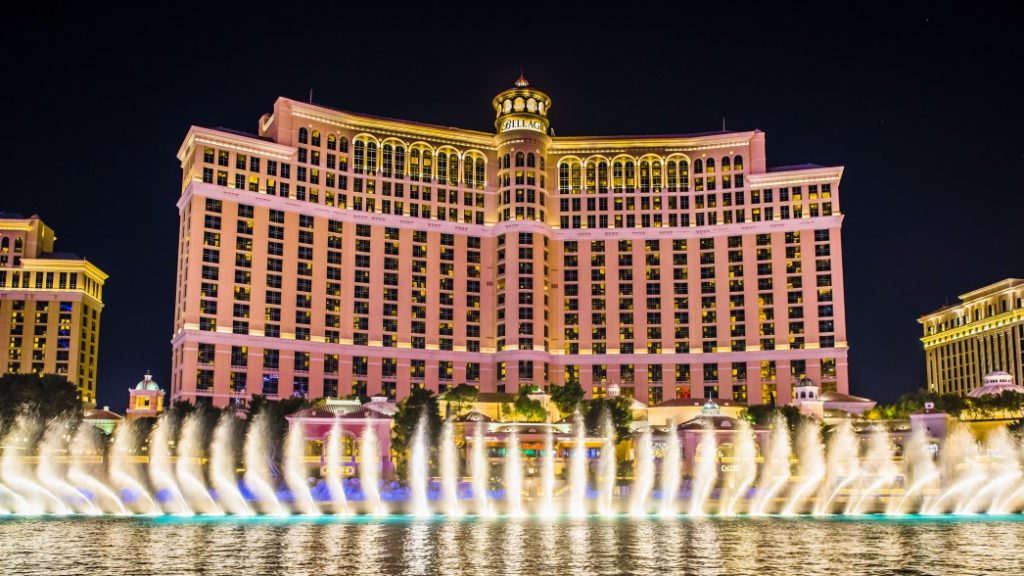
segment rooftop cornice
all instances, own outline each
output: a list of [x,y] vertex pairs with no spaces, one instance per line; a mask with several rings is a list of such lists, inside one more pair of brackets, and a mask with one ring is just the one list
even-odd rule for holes
[[13,270],[40,271],[83,271],[97,279],[102,284],[109,276],[99,268],[86,259],[39,258],[23,258],[21,267]]
[[769,186],[788,185],[826,181],[841,180],[844,170],[844,166],[831,166],[829,167],[814,167],[798,168],[762,173],[751,173],[747,175],[748,186]]
[[554,137],[548,149],[549,153],[561,154],[572,153],[616,153],[642,149],[660,149],[669,152],[683,152],[716,149],[748,145],[759,132],[754,130],[744,132],[730,132],[718,134],[696,135],[577,136]]
[[278,100],[285,102],[291,107],[293,116],[316,121],[341,128],[359,131],[370,131],[374,133],[406,138],[431,140],[457,146],[482,148],[491,150],[496,149],[495,134],[460,128],[358,114],[318,105],[306,103],[282,97]]
[[261,139],[255,136],[247,136],[231,132],[196,126],[192,125],[177,153],[177,157],[180,162],[184,162],[190,149],[197,143],[214,145],[222,148],[231,149],[241,152],[260,154],[281,160],[289,160],[296,154],[293,147]]

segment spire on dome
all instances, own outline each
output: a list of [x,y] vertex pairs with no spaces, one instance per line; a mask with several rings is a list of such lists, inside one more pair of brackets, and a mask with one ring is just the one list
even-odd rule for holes
[[525,78],[522,69],[519,78],[515,81],[514,85],[518,88],[524,88],[529,86],[529,82]]

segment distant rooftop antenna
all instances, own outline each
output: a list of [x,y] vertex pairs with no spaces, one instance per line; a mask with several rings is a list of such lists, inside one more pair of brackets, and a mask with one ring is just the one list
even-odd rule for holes
[[309,103],[312,103],[313,101],[313,88],[310,88],[309,93]]
[[722,130],[723,132],[727,131],[726,128],[726,120],[724,115],[722,118]]

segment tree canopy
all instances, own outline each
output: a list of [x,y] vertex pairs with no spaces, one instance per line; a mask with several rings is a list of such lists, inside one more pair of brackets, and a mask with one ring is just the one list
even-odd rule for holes
[[584,418],[584,425],[589,435],[600,435],[604,433],[603,426],[604,414],[607,413],[611,417],[611,421],[615,431],[617,443],[625,440],[631,434],[632,410],[632,402],[628,397],[619,397],[611,398],[598,398],[589,400],[581,404],[581,412]]
[[9,373],[0,376],[0,422],[12,422],[20,413],[30,413],[44,421],[59,417],[76,419],[81,416],[82,404],[77,387],[62,375],[50,374],[39,375],[34,374]]
[[479,391],[476,387],[463,383],[452,388],[443,394],[442,399],[448,402],[452,416],[457,416],[462,414],[463,410],[477,401],[479,395]]
[[563,385],[551,384],[548,389],[551,400],[563,415],[572,414],[584,397],[584,390],[578,383],[573,382]]

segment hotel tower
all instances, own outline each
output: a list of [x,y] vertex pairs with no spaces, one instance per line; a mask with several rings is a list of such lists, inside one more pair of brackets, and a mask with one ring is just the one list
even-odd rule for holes
[[651,404],[681,397],[723,398],[751,403],[789,403],[792,384],[807,376],[827,390],[849,391],[838,190],[843,167],[767,167],[764,132],[754,131],[655,136],[554,136],[549,122],[552,100],[522,78],[493,99],[494,131],[483,132],[359,114],[281,97],[259,121],[258,135],[192,126],[177,154],[183,169],[173,349],[172,398],[226,403],[251,397],[381,395],[402,398],[416,385],[437,391],[465,382],[489,392],[515,392],[520,386],[575,382],[596,397],[614,382],[624,393]]
[[0,213],[0,343],[0,370],[4,373],[60,374],[78,387],[81,400],[88,405],[95,405],[100,315],[103,309],[102,292],[107,275],[87,260],[72,253],[54,251],[55,233],[37,216],[26,217],[11,213]]

